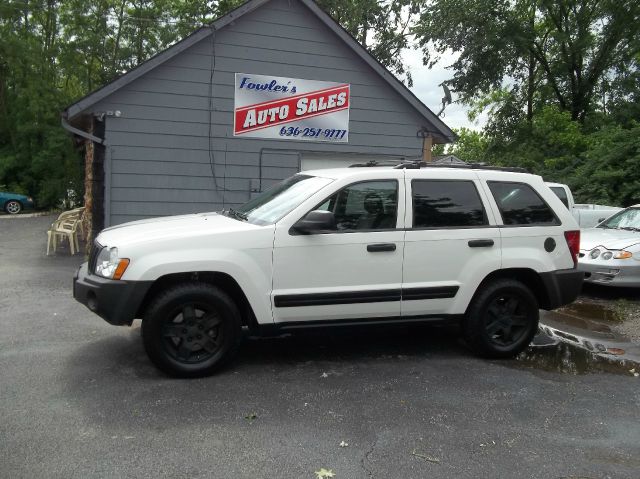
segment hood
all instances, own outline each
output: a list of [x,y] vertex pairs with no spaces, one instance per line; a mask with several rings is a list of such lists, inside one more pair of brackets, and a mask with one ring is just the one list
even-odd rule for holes
[[602,246],[611,250],[620,250],[640,242],[640,232],[636,232],[632,231],[615,229],[595,228],[591,228],[581,230],[580,247],[581,250],[590,250],[598,246]]
[[195,214],[155,218],[135,221],[107,228],[98,235],[96,241],[104,246],[122,246],[152,240],[161,240],[197,236],[204,234],[219,233],[237,231],[243,231],[256,228],[254,225],[215,213],[200,213]]

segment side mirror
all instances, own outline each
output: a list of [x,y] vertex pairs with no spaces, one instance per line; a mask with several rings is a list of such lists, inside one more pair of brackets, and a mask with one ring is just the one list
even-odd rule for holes
[[322,232],[336,230],[335,216],[332,211],[319,210],[315,210],[310,212],[296,223],[293,225],[292,230],[300,234],[309,234]]

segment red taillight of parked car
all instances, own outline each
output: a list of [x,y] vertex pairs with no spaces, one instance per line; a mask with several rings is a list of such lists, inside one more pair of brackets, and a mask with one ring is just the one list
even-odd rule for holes
[[579,229],[574,231],[565,231],[564,234],[574,263],[574,267],[578,266],[577,265],[580,245],[580,233]]

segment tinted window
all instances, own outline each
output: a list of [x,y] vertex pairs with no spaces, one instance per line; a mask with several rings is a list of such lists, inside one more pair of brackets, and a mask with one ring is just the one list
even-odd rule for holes
[[317,208],[334,212],[338,230],[365,230],[388,229],[396,227],[397,211],[398,183],[394,180],[387,181],[372,181],[356,183],[346,187],[330,197]]
[[522,183],[492,182],[488,182],[489,187],[494,197],[499,208],[505,225],[548,225],[559,224],[559,222],[551,209],[544,201],[529,185]]
[[469,181],[459,181],[413,180],[412,184],[413,204],[413,228],[461,227],[487,225],[486,215],[475,185]]
[[566,207],[569,208],[569,204],[567,195],[565,189],[561,187],[551,187],[550,189],[554,192]]

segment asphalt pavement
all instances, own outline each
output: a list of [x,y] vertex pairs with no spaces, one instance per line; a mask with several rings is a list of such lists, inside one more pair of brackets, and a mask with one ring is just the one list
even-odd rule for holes
[[453,332],[433,327],[246,341],[235,363],[215,376],[196,380],[173,380],[161,374],[148,361],[141,345],[139,321],[131,328],[110,326],[74,300],[71,293],[72,274],[84,258],[63,252],[46,257],[46,229],[53,217],[0,220],[0,478],[317,478],[315,471],[331,470],[337,478],[640,478],[640,379],[627,374],[598,372],[571,374],[545,370],[523,361],[486,361],[472,356]]

